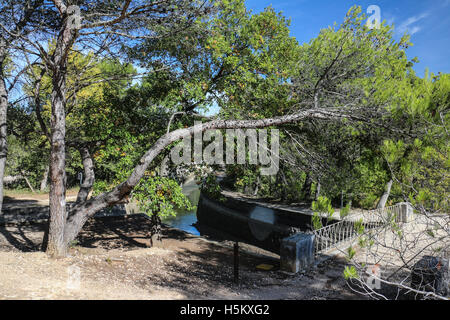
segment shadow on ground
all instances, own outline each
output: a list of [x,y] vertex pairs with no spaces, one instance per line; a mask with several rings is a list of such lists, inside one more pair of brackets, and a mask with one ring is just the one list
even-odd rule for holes
[[[87,222],[77,238],[75,244],[82,247],[92,248],[115,249],[133,249],[146,248],[150,246],[150,236],[151,222],[143,215],[134,215],[132,216],[123,216],[92,218]],[[11,250],[27,252],[38,251],[41,245],[46,225],[46,223],[36,222],[27,222],[25,223],[9,224],[0,225],[0,233],[3,237],[0,241],[0,250],[7,248]],[[172,239],[180,241],[184,240],[188,236],[184,233],[171,229],[163,229],[162,239]]]
[[[279,261],[273,257],[252,254],[243,250],[239,255],[239,284],[234,283],[234,254],[232,246],[210,241],[167,227],[162,227],[162,241],[154,241],[154,250],[136,250],[151,247],[149,233],[151,225],[149,220],[143,215],[95,218],[88,221],[77,239],[74,250],[74,257],[86,263],[86,274],[97,278],[102,273],[106,281],[132,282],[136,286],[149,291],[159,287],[179,292],[188,298],[235,299],[358,299],[357,295],[348,291],[342,277],[342,272],[345,264],[335,263],[304,275],[291,275],[279,272]],[[0,251],[13,251],[32,252],[40,249],[45,227],[44,223],[29,223],[24,224],[0,226]],[[102,258],[92,261],[78,249],[89,248],[107,249],[98,253]],[[273,265],[272,271],[262,271],[255,268],[261,264]],[[109,256],[118,258],[117,262],[104,258]]]

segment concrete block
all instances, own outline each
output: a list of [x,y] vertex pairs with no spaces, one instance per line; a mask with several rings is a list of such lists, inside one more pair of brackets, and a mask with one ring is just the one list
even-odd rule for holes
[[280,252],[280,260],[281,270],[293,273],[297,273],[302,270],[309,268],[314,262],[314,245],[315,235],[302,233],[298,233],[289,237],[282,239],[281,243]]
[[396,222],[406,223],[410,221],[413,217],[413,208],[411,204],[407,202],[401,202],[403,203],[399,203],[401,209],[398,217],[396,217]]

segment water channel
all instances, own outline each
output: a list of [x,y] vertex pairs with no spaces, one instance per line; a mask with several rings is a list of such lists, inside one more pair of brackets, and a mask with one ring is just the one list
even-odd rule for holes
[[[179,210],[176,216],[163,219],[162,222],[174,228],[179,229],[194,235],[200,235],[199,231],[193,226],[197,221],[196,210],[188,211],[183,210]],[[200,195],[200,190],[195,180],[190,178],[183,186],[183,193],[188,197],[192,204],[196,206],[198,203]]]

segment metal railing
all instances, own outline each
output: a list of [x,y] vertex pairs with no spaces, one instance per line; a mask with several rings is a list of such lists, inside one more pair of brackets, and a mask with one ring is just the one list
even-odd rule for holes
[[347,242],[351,241],[361,234],[369,231],[383,227],[391,223],[392,221],[399,222],[405,221],[404,218],[406,208],[404,204],[399,204],[381,209],[372,210],[357,214],[347,216],[343,219],[316,230],[314,230],[315,238],[315,254],[318,255],[326,252],[334,248],[345,245]]

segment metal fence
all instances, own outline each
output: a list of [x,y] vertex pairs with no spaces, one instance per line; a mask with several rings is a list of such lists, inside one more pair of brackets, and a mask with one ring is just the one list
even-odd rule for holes
[[347,216],[344,219],[332,222],[326,226],[314,231],[315,237],[315,254],[318,255],[326,252],[332,249],[342,246],[356,238],[360,234],[389,225],[392,222],[405,222],[408,212],[406,204],[402,203],[389,207],[368,211],[361,213]]

